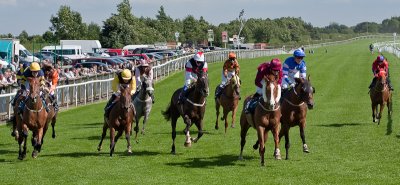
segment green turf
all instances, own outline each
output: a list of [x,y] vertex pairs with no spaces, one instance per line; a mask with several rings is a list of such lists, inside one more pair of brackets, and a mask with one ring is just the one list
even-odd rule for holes
[[[97,153],[96,149],[100,138],[104,103],[81,107],[60,113],[56,129],[57,139],[50,138],[51,132],[46,136],[42,151],[37,159],[31,159],[32,146],[28,142],[28,157],[23,161],[18,160],[18,144],[10,135],[10,127],[0,126],[0,184],[400,184],[400,177],[400,135],[398,123],[399,117],[399,100],[397,93],[400,89],[398,77],[400,76],[400,60],[389,54],[385,54],[390,61],[392,81],[395,89],[394,98],[394,113],[392,122],[388,121],[386,107],[380,126],[372,123],[370,102],[367,88],[371,80],[371,64],[376,55],[369,54],[368,45],[373,40],[364,40],[349,44],[328,47],[328,54],[324,48],[316,49],[314,54],[307,54],[306,61],[311,80],[316,89],[314,110],[309,111],[306,133],[306,138],[311,153],[303,154],[298,127],[291,129],[291,159],[278,161],[273,159],[273,143],[270,133],[266,151],[266,167],[260,167],[258,151],[251,149],[256,139],[256,131],[250,128],[244,152],[244,161],[238,161],[240,146],[240,131],[239,120],[235,129],[230,128],[225,136],[223,129],[214,130],[215,114],[213,94],[208,98],[205,119],[205,135],[190,148],[184,148],[183,121],[179,119],[176,151],[178,155],[171,155],[171,130],[170,123],[164,120],[161,113],[167,106],[173,91],[183,85],[183,72],[178,73],[156,84],[156,100],[147,127],[147,134],[139,137],[139,144],[133,143],[133,155],[126,155],[126,142],[123,138],[117,142],[115,157],[109,158],[109,141],[108,136],[103,145],[103,151]],[[263,61],[270,60],[272,57],[240,60],[242,83],[242,97],[255,92],[254,81],[257,65]],[[221,63],[209,65],[210,92],[214,92],[215,87],[220,81]],[[196,128],[192,127],[192,134],[196,134]],[[283,60],[288,56],[276,56]],[[280,148],[284,155],[284,144]],[[240,104],[238,120],[242,105]]]

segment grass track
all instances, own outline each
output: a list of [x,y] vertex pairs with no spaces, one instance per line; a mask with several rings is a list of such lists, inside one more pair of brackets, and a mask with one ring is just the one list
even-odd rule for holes
[[[397,95],[400,90],[399,80],[400,72],[400,60],[389,54],[385,54],[390,62],[392,82],[395,88],[394,99],[394,115],[391,122],[387,119],[386,107],[380,127],[372,123],[370,102],[367,88],[371,80],[371,65],[376,55],[369,54],[368,47],[371,40],[362,40],[350,44],[327,47],[329,53],[325,53],[325,48],[317,49],[306,57],[308,72],[316,89],[314,110],[309,111],[306,138],[311,154],[303,154],[298,128],[291,128],[291,159],[279,161],[273,159],[273,141],[270,133],[266,151],[266,167],[260,167],[258,151],[254,151],[251,146],[256,141],[256,131],[250,128],[244,152],[244,161],[237,161],[240,148],[240,128],[238,120],[236,129],[229,128],[226,136],[220,124],[220,130],[214,130],[215,112],[213,94],[208,99],[205,120],[205,134],[198,143],[189,148],[184,148],[183,121],[179,119],[177,129],[177,156],[170,155],[171,139],[171,125],[163,119],[160,112],[166,108],[173,91],[183,85],[183,76],[182,71],[156,84],[156,102],[147,126],[147,135],[139,137],[140,144],[133,143],[133,156],[127,156],[125,150],[127,142],[123,139],[119,140],[116,146],[116,156],[109,158],[109,138],[103,143],[103,152],[97,152],[96,148],[101,134],[103,103],[77,108],[60,114],[56,129],[58,138],[52,139],[47,134],[42,151],[37,159],[32,159],[30,155],[32,148],[28,142],[28,157],[23,161],[18,161],[18,145],[10,136],[10,127],[0,126],[0,184],[262,184],[296,184],[400,184],[400,172],[399,168],[400,160],[399,99]],[[263,61],[269,60],[273,57],[240,60],[242,83],[242,97],[246,96],[256,91],[253,84],[257,65]],[[221,63],[209,65],[210,92],[214,92],[215,87],[220,81]],[[192,127],[192,134],[196,134],[196,128]],[[281,144],[281,150],[284,155],[284,144]],[[276,56],[283,60],[288,56]]]

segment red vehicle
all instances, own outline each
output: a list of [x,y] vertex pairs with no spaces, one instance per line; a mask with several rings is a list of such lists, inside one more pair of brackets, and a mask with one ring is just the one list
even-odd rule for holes
[[104,51],[106,53],[110,55],[111,56],[124,56],[128,54],[128,51],[123,49],[108,49]]

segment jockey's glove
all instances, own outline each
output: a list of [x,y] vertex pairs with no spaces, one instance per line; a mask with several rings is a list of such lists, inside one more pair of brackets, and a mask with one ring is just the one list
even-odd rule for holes
[[291,83],[289,86],[292,88],[295,87],[295,83]]

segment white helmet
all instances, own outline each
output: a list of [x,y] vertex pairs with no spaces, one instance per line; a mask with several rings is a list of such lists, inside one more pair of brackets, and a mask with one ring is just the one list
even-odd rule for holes
[[204,62],[205,60],[204,53],[203,52],[199,52],[195,54],[194,59],[195,60],[200,62]]

